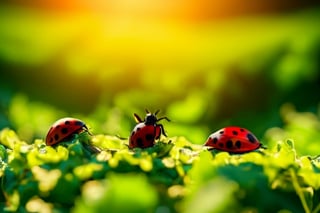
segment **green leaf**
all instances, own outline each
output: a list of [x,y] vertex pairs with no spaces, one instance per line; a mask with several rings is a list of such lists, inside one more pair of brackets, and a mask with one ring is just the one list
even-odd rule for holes
[[113,174],[108,176],[108,179],[105,181],[92,181],[88,182],[83,186],[82,191],[82,197],[76,201],[76,204],[73,212],[81,213],[84,212],[94,213],[103,212],[146,212],[150,212],[154,211],[158,200],[157,194],[153,187],[149,184],[145,176],[141,175],[133,174],[126,174],[122,175],[118,174]]
[[199,187],[195,193],[187,197],[184,204],[186,204],[182,208],[182,212],[191,213],[197,212],[197,213],[220,212],[235,212],[236,203],[234,197],[234,193],[238,190],[238,186],[235,182],[227,180],[226,179],[217,177],[217,178],[212,179],[207,182]]

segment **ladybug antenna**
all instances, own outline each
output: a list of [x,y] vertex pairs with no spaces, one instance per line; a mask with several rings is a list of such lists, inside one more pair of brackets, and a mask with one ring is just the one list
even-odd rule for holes
[[140,117],[140,116],[135,113],[134,112],[134,117],[136,122],[139,123],[143,122],[143,121]]
[[145,109],[146,113],[152,113],[147,109]]
[[157,111],[153,114],[156,115],[160,112],[160,109],[156,110]]

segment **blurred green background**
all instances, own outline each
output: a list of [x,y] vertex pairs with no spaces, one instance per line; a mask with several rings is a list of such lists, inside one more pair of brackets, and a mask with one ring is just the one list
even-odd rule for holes
[[202,144],[213,131],[228,125],[238,125],[249,129],[259,138],[263,138],[266,130],[271,127],[283,125],[280,110],[283,104],[292,103],[298,111],[308,111],[317,113],[319,100],[320,82],[320,10],[319,3],[315,1],[276,1],[230,0],[225,2],[204,0],[169,1],[171,0],[139,1],[126,0],[108,1],[99,0],[63,1],[36,0],[32,1],[13,0],[15,1],[1,1],[0,8],[0,128],[9,127],[17,131],[23,140],[30,141],[36,138],[44,138],[51,124],[57,119],[64,116],[73,116],[84,120],[94,134],[107,134],[128,137],[135,123],[132,115],[135,111],[143,117],[145,108],[152,110],[161,109],[161,116],[168,116],[173,122],[163,124],[169,136],[184,136],[194,143]]

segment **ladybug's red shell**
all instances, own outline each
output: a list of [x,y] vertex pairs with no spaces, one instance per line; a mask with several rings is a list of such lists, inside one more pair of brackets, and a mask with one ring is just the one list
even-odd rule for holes
[[135,148],[137,147],[142,148],[146,148],[151,147],[155,144],[155,140],[160,138],[161,134],[166,135],[164,130],[163,125],[158,123],[159,121],[164,119],[168,121],[170,121],[167,117],[163,117],[159,118],[156,116],[159,111],[159,110],[154,113],[152,113],[147,110],[146,111],[147,113],[145,119],[143,120],[136,114],[134,114],[135,119],[138,123],[134,128],[130,136],[129,141],[129,148]]
[[219,130],[211,134],[207,140],[205,144],[205,146],[207,146],[218,150],[225,151],[232,153],[243,153],[252,151],[257,149],[261,147],[262,145],[258,140],[251,132],[244,128],[233,126],[229,126],[231,127],[226,127]]
[[62,118],[55,122],[50,128],[46,137],[46,145],[50,145],[51,146],[56,144],[66,139],[74,134],[78,134],[84,131],[88,131],[88,129],[84,122],[78,119],[72,118]]
[[137,147],[144,148],[152,147],[155,143],[155,140],[160,138],[161,132],[161,126],[147,125],[144,123],[138,123],[133,130],[130,137],[129,142],[129,148],[133,148]]

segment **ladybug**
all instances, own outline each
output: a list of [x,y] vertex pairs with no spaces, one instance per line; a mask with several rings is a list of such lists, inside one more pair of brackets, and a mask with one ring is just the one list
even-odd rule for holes
[[135,126],[130,136],[129,141],[129,148],[133,148],[137,147],[142,148],[152,147],[155,143],[155,140],[160,138],[161,134],[165,136],[167,136],[164,130],[164,128],[162,124],[158,124],[159,121],[164,119],[168,121],[171,121],[166,117],[157,118],[157,114],[158,114],[160,110],[158,110],[154,113],[152,113],[147,110],[146,111],[146,115],[144,120],[141,119],[138,115],[134,113],[135,120],[139,123]]
[[46,137],[46,145],[52,146],[53,145],[57,144],[62,141],[74,135],[74,134],[78,134],[85,131],[86,132],[90,133],[85,123],[82,121],[78,119],[72,118],[63,118],[58,120],[57,120],[50,128]]
[[258,140],[251,132],[244,128],[235,126],[230,126],[221,129],[211,134],[208,138],[205,144],[205,146],[210,147],[210,149],[214,149],[222,151],[224,151],[232,153],[244,153],[248,152],[253,151],[261,147],[262,147],[262,145]]

